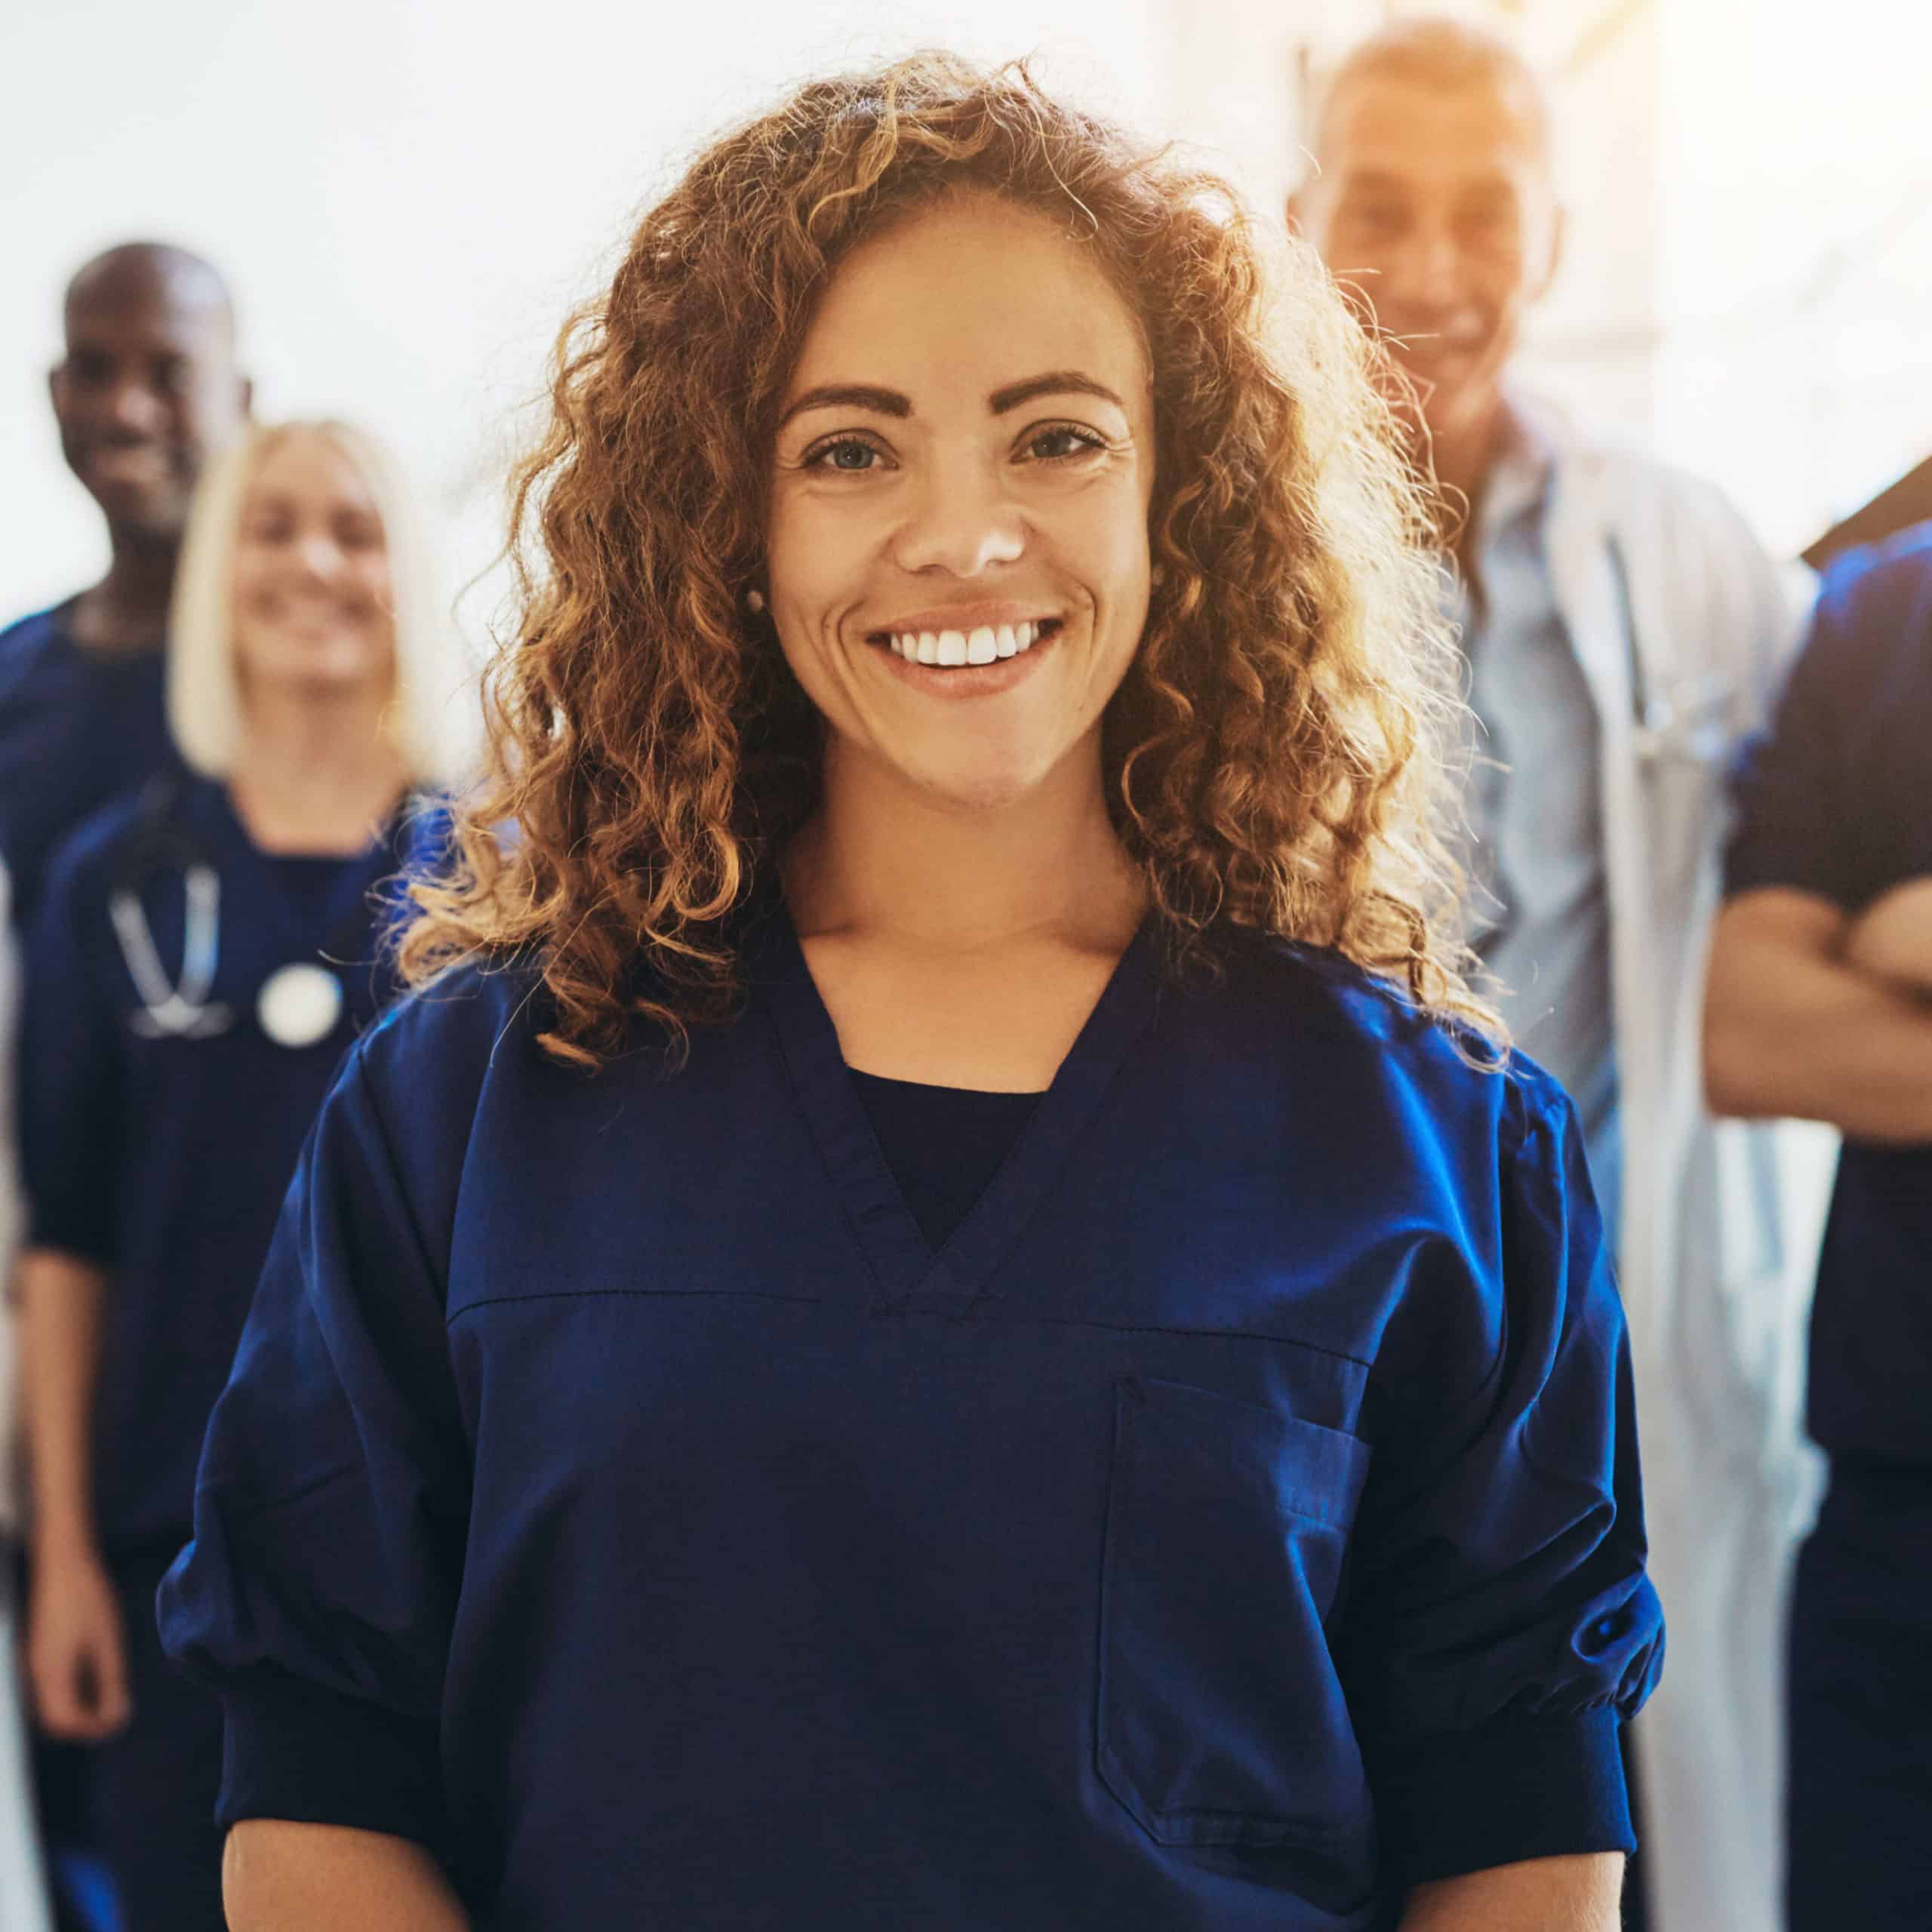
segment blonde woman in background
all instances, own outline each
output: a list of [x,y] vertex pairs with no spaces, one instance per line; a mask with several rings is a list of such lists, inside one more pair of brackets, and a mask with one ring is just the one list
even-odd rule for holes
[[213,1809],[222,1744],[219,1706],[164,1665],[154,1629],[153,1589],[187,1534],[202,1427],[231,1361],[285,1185],[332,1066],[392,989],[379,943],[417,822],[411,795],[451,776],[463,668],[436,614],[414,523],[387,457],[365,434],[341,423],[313,422],[255,432],[208,474],[192,511],[171,617],[168,720],[188,772],[114,802],[75,831],[56,859],[28,943],[21,1067],[20,1129],[30,1218],[20,1268],[33,1503],[26,1654],[35,1712],[49,1735],[91,1744],[88,1805],[131,1932],[211,1932],[222,1924]]

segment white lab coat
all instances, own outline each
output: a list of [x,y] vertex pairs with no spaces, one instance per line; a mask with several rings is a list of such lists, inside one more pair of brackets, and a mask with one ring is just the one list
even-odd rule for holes
[[[14,1311],[8,1301],[0,1298],[0,1925],[10,1932],[49,1932],[51,1921],[29,1795],[23,1678],[14,1665],[19,1629],[6,1543],[18,1528],[16,1440],[18,1423]],[[6,871],[0,866],[0,1285],[10,1281],[22,1220],[14,1140],[13,1056],[18,1001],[17,959]]]
[[1801,624],[1795,589],[1716,489],[1640,456],[1589,444],[1561,423],[1531,411],[1557,454],[1544,535],[1556,599],[1601,719],[1601,792],[1625,1163],[1619,1269],[1631,1337],[1653,1577],[1665,1607],[1667,1635],[1664,1679],[1636,1727],[1644,1851],[1660,1932],[1776,1932],[1781,1924],[1783,1628],[1791,1557],[1816,1501],[1818,1460],[1801,1430],[1804,1332],[1829,1155],[1814,1128],[1714,1120],[1701,1100],[1700,1009],[1709,930],[1720,902],[1727,764],[1741,738],[1762,725]]

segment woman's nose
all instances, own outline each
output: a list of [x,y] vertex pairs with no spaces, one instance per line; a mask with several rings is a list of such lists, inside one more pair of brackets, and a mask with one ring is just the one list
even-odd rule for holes
[[1017,560],[1025,552],[1025,531],[1021,515],[1004,488],[998,466],[978,456],[932,463],[917,485],[894,546],[894,561],[905,571],[936,570],[964,578],[977,576],[993,565]]
[[341,562],[340,548],[325,533],[316,532],[300,537],[294,547],[295,561],[305,576],[318,581],[328,581],[335,576]]

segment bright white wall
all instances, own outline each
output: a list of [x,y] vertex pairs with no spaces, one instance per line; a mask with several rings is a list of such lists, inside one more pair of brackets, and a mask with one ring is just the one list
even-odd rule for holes
[[1780,546],[1795,549],[1932,451],[1932,8],[1890,0],[1754,0],[1746,32],[1732,0],[1664,0],[1666,172],[1671,185],[1657,238],[1667,305],[1659,368],[1659,440],[1680,461],[1717,475]]
[[392,440],[450,530],[451,582],[484,566],[499,538],[502,436],[512,408],[538,391],[548,346],[568,308],[614,259],[628,221],[699,140],[805,74],[930,44],[994,58],[1044,51],[1049,75],[1144,123],[1162,118],[1172,26],[1167,0],[980,0],[970,10],[935,0],[724,0],[709,6],[630,0],[337,0],[328,8],[253,5],[246,0],[34,0],[0,8],[0,71],[12,80],[0,127],[0,224],[8,266],[0,319],[0,620],[90,581],[105,558],[94,508],[61,464],[45,397],[45,372],[57,350],[59,293],[73,266],[100,246],[136,235],[176,238],[216,260],[238,291],[245,355],[265,415],[337,411],[366,420]]

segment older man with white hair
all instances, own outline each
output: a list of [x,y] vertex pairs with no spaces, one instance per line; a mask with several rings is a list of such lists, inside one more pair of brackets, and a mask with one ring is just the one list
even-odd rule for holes
[[1560,1076],[1576,1100],[1618,1256],[1634,1352],[1652,1566],[1670,1632],[1663,1689],[1636,1725],[1641,1860],[1660,1932],[1771,1932],[1779,1921],[1780,1641],[1791,1555],[1815,1481],[1796,1419],[1804,1272],[1786,1235],[1772,1127],[1713,1121],[1700,1092],[1699,999],[1706,937],[1721,897],[1725,770],[1734,747],[1761,723],[1796,625],[1786,585],[1734,510],[1708,485],[1586,437],[1512,387],[1508,374],[1525,315],[1553,279],[1562,238],[1546,101],[1534,74],[1507,45],[1459,22],[1408,19],[1355,48],[1334,75],[1309,141],[1317,165],[1291,214],[1390,340],[1411,384],[1401,403],[1439,491],[1445,536],[1445,592],[1461,615],[1479,743],[1469,814],[1482,916],[1476,938],[1521,1046]]

